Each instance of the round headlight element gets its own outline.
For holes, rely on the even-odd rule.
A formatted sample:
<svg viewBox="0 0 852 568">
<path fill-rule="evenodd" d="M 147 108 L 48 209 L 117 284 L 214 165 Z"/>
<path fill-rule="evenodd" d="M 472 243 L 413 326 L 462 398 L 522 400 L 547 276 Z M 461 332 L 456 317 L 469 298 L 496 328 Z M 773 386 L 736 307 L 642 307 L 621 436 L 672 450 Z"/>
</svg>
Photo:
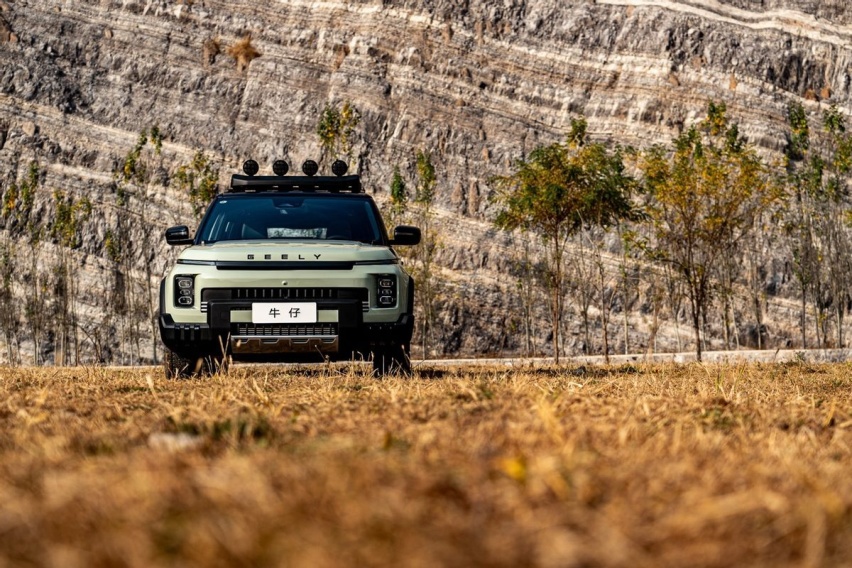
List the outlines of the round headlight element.
<svg viewBox="0 0 852 568">
<path fill-rule="evenodd" d="M 319 169 L 318 163 L 313 160 L 306 160 L 302 166 L 302 170 L 305 175 L 312 177 L 316 175 Z"/>
<path fill-rule="evenodd" d="M 341 160 L 337 160 L 333 162 L 331 168 L 333 174 L 338 177 L 345 175 L 348 170 L 348 164 Z"/>
<path fill-rule="evenodd" d="M 273 164 L 272 168 L 275 175 L 280 176 L 285 176 L 289 170 L 289 166 L 287 162 L 283 160 L 276 160 Z"/>
<path fill-rule="evenodd" d="M 249 176 L 253 176 L 257 174 L 259 170 L 259 166 L 257 162 L 253 160 L 249 159 L 250 160 L 245 161 L 243 165 L 243 170 L 245 174 Z"/>
</svg>

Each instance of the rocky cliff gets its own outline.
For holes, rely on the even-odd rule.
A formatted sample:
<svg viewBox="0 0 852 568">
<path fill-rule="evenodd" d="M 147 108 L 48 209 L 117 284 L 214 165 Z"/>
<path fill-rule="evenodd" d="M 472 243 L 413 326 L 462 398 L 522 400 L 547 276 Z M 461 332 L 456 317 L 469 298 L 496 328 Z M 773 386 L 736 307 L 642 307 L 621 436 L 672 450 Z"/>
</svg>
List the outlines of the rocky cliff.
<svg viewBox="0 0 852 568">
<path fill-rule="evenodd" d="M 315 1 L 299 0 L 0 0 L 0 186 L 6 189 L 34 159 L 41 165 L 43 196 L 37 210 L 49 217 L 51 190 L 89 198 L 95 207 L 72 261 L 80 266 L 80 309 L 90 321 L 102 321 L 113 280 L 105 241 L 117 217 L 115 173 L 142 131 L 156 124 L 165 137 L 156 180 L 148 186 L 148 204 L 160 213 L 147 215 L 146 230 L 157 236 L 168 225 L 193 218 L 186 201 L 169 182 L 175 168 L 201 149 L 221 164 L 222 182 L 248 156 L 266 165 L 281 157 L 295 163 L 320 154 L 315 125 L 324 105 L 349 99 L 363 114 L 353 153 L 370 191 L 383 200 L 395 165 L 411 179 L 416 149 L 431 150 L 438 174 L 438 211 L 445 228 L 439 260 L 448 283 L 437 345 L 447 352 L 471 354 L 518 350 L 515 286 L 508 274 L 512 244 L 489 227 L 488 179 L 539 144 L 562 139 L 573 116 L 586 115 L 592 137 L 638 146 L 667 141 L 702 114 L 709 99 L 723 100 L 749 140 L 771 155 L 784 146 L 784 118 L 788 101 L 799 99 L 812 114 L 830 101 L 846 112 L 852 108 L 852 11 L 845 0 L 450 0 Z M 168 253 L 157 237 L 151 244 L 152 288 Z M 259 58 L 231 57 L 228 49 L 249 36 Z M 6 227 L 19 253 L 28 254 L 25 238 Z M 647 344 L 638 312 L 634 319 L 634 342 Z M 49 240 L 43 246 L 45 259 L 62 253 Z M 145 279 L 145 258 L 135 258 L 134 270 Z M 661 336 L 662 347 L 676 344 L 665 329 Z M 16 295 L 26 294 L 26 282 L 15 283 Z M 536 332 L 543 340 L 545 323 Z"/>
</svg>

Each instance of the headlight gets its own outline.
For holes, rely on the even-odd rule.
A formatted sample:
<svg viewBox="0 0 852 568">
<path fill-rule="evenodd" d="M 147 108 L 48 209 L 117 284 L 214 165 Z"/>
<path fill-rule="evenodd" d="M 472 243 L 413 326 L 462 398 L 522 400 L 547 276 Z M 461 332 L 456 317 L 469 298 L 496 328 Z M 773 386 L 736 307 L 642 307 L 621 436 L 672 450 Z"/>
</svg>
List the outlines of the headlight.
<svg viewBox="0 0 852 568">
<path fill-rule="evenodd" d="M 377 303 L 379 308 L 390 308 L 396 306 L 397 302 L 397 283 L 395 275 L 379 275 L 376 277 Z"/>
<path fill-rule="evenodd" d="M 194 306 L 195 300 L 195 294 L 194 283 L 195 275 L 179 275 L 174 277 L 174 302 L 176 306 L 183 308 L 190 308 Z"/>
</svg>

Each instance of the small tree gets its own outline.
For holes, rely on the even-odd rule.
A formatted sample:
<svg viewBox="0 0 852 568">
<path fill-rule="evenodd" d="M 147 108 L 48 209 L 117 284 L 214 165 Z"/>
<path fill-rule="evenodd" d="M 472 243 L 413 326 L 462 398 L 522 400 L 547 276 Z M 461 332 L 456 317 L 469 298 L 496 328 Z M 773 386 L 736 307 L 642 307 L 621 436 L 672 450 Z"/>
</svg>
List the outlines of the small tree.
<svg viewBox="0 0 852 568">
<path fill-rule="evenodd" d="M 24 316 L 30 330 L 34 348 L 34 363 L 39 364 L 41 360 L 42 341 L 46 325 L 47 315 L 44 309 L 44 303 L 47 292 L 47 279 L 40 266 L 41 250 L 44 234 L 43 219 L 35 209 L 36 196 L 41 185 L 41 171 L 37 161 L 31 161 L 25 174 L 19 182 L 11 184 L 3 194 L 2 216 L 7 230 L 7 235 L 25 240 L 30 246 L 28 272 L 17 266 L 17 255 L 11 252 L 7 258 L 8 265 L 5 269 L 13 272 L 20 271 L 29 291 L 24 300 Z M 16 325 L 18 319 L 10 315 L 4 319 L 6 325 Z M 17 330 L 7 330 L 6 334 L 10 339 L 17 336 Z M 11 294 L 11 275 L 7 291 Z"/>
<path fill-rule="evenodd" d="M 626 227 L 623 223 L 619 223 L 617 227 L 618 235 L 621 246 L 621 253 L 619 265 L 619 270 L 621 294 L 623 333 L 624 340 L 623 353 L 626 355 L 630 353 L 630 343 L 629 308 L 633 300 L 639 295 L 640 269 L 637 259 L 642 253 L 647 243 L 637 231 Z"/>
<path fill-rule="evenodd" d="M 609 328 L 613 306 L 615 302 L 620 281 L 607 271 L 607 263 L 604 257 L 604 232 L 598 227 L 594 226 L 580 232 L 580 238 L 588 242 L 587 254 L 593 269 L 593 275 L 590 281 L 590 287 L 598 303 L 598 312 L 601 326 L 602 344 L 602 349 L 606 364 L 610 362 L 610 341 Z"/>
<path fill-rule="evenodd" d="M 535 308 L 539 299 L 536 293 L 536 288 L 542 277 L 543 270 L 541 264 L 535 261 L 531 244 L 523 235 L 513 235 L 511 240 L 514 252 L 511 273 L 514 278 L 520 306 L 520 314 L 521 322 L 524 333 L 524 350 L 525 356 L 530 357 L 534 356 L 536 352 L 535 332 L 536 328 Z"/>
<path fill-rule="evenodd" d="M 435 259 L 442 245 L 441 244 L 437 228 L 434 223 L 434 213 L 433 209 L 437 179 L 430 152 L 418 150 L 416 157 L 417 179 L 414 202 L 414 222 L 421 230 L 421 243 L 412 249 L 410 257 L 414 264 L 413 275 L 418 286 L 416 299 L 420 322 L 420 338 L 424 358 L 428 353 L 429 339 L 433 329 L 436 303 L 440 293 L 439 281 L 435 273 L 436 268 Z"/>
<path fill-rule="evenodd" d="M 154 296 L 153 276 L 154 272 L 152 265 L 156 257 L 152 239 L 153 235 L 149 225 L 155 213 L 148 191 L 152 178 L 151 169 L 155 164 L 154 159 L 162 153 L 162 134 L 158 127 L 154 126 L 141 132 L 136 144 L 128 153 L 115 174 L 117 216 L 116 225 L 106 233 L 104 245 L 110 258 L 114 259 L 113 279 L 110 305 L 116 317 L 120 342 L 129 347 L 131 360 L 141 361 L 141 341 L 146 336 L 153 339 L 157 332 L 156 307 Z M 157 362 L 157 342 L 152 340 L 152 359 Z M 136 268 L 141 266 L 141 274 Z"/>
<path fill-rule="evenodd" d="M 213 167 L 212 161 L 201 151 L 197 151 L 191 161 L 178 167 L 174 176 L 174 183 L 179 192 L 189 196 L 190 202 L 193 208 L 193 212 L 197 220 L 201 217 L 207 206 L 218 192 L 219 169 Z"/>
<path fill-rule="evenodd" d="M 566 144 L 557 143 L 536 148 L 527 159 L 518 160 L 513 174 L 493 178 L 492 182 L 497 190 L 492 196 L 499 208 L 495 223 L 498 228 L 511 231 L 518 230 L 535 232 L 543 239 L 546 253 L 547 283 L 550 293 L 553 349 L 555 360 L 559 362 L 560 328 L 564 279 L 564 254 L 567 238 L 585 225 L 609 226 L 618 219 L 633 216 L 634 210 L 625 190 L 633 181 L 625 172 L 620 151 L 611 152 L 602 144 L 586 144 L 587 122 L 583 119 L 574 119 Z"/>
<path fill-rule="evenodd" d="M 741 241 L 754 227 L 755 219 L 776 197 L 770 190 L 764 165 L 739 134 L 737 126 L 727 121 L 725 105 L 710 102 L 705 120 L 689 129 L 673 141 L 671 151 L 658 146 L 646 152 L 643 164 L 646 184 L 652 199 L 649 210 L 654 222 L 656 234 L 655 257 L 670 263 L 684 282 L 690 304 L 697 359 L 701 359 L 703 338 L 702 330 L 707 321 L 707 315 L 717 269 L 724 259 L 734 256 Z"/>
<path fill-rule="evenodd" d="M 818 276 L 819 266 L 814 235 L 815 213 L 812 202 L 814 170 L 820 162 L 808 159 L 810 147 L 810 137 L 808 121 L 804 108 L 801 104 L 793 103 L 788 108 L 788 125 L 790 129 L 785 150 L 785 165 L 787 176 L 787 186 L 791 194 L 785 209 L 785 227 L 791 254 L 793 272 L 799 284 L 801 305 L 800 313 L 801 348 L 807 348 L 806 316 L 808 296 Z"/>
<path fill-rule="evenodd" d="M 386 213 L 392 227 L 393 226 L 400 224 L 406 213 L 408 208 L 408 204 L 407 187 L 405 181 L 400 172 L 399 166 L 395 166 L 390 186 L 390 203 Z"/>
<path fill-rule="evenodd" d="M 833 106 L 824 112 L 822 123 L 824 139 L 821 145 L 812 143 L 807 116 L 801 104 L 793 103 L 788 108 L 788 122 L 789 130 L 785 152 L 786 179 L 789 196 L 784 213 L 786 230 L 790 244 L 795 275 L 800 285 L 801 299 L 801 330 L 803 347 L 807 345 L 806 322 L 807 299 L 811 298 L 816 316 L 817 346 L 824 346 L 827 339 L 829 318 L 828 311 L 833 309 L 838 346 L 843 346 L 843 322 L 850 296 L 849 281 L 852 276 L 847 230 L 849 205 L 849 197 L 845 179 L 852 168 L 852 137 L 847 133 L 844 116 Z"/>
<path fill-rule="evenodd" d="M 824 237 L 824 257 L 827 261 L 828 275 L 828 286 L 831 299 L 828 303 L 833 310 L 835 319 L 836 347 L 844 348 L 843 326 L 847 307 L 852 301 L 852 294 L 849 283 L 852 278 L 852 251 L 849 244 L 850 205 L 847 179 L 852 167 L 852 135 L 846 132 L 846 119 L 833 104 L 823 115 L 823 127 L 828 139 L 825 154 L 825 165 L 823 171 L 823 183 L 825 200 L 824 209 L 825 214 L 820 216 L 821 226 L 821 233 Z"/>
<path fill-rule="evenodd" d="M 3 330 L 7 357 L 9 365 L 15 365 L 18 360 L 15 349 L 17 345 L 18 311 L 13 292 L 13 279 L 16 268 L 16 258 L 13 248 L 5 238 L 0 253 L 0 324 Z"/>
<path fill-rule="evenodd" d="M 92 212 L 91 202 L 85 197 L 77 200 L 56 189 L 53 196 L 55 212 L 50 231 L 51 237 L 62 250 L 55 269 L 54 293 L 57 311 L 57 329 L 56 338 L 57 344 L 54 360 L 55 364 L 62 365 L 70 362 L 69 344 L 74 346 L 74 364 L 79 363 L 79 348 L 76 300 L 78 290 L 77 271 L 72 260 L 72 251 L 81 246 L 82 225 Z"/>
<path fill-rule="evenodd" d="M 357 108 L 348 101 L 344 101 L 340 108 L 331 104 L 327 104 L 321 113 L 316 132 L 320 139 L 322 159 L 328 158 L 333 159 L 346 157 L 347 161 L 351 160 L 355 131 L 361 120 L 361 115 Z"/>
</svg>

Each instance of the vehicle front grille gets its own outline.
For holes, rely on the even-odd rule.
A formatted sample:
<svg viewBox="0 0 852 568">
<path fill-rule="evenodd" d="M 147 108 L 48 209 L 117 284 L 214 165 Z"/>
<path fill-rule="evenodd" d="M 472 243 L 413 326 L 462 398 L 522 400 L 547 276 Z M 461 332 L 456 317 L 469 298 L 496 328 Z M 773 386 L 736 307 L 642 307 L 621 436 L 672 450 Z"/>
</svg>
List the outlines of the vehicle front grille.
<svg viewBox="0 0 852 568">
<path fill-rule="evenodd" d="M 292 287 L 277 287 L 275 288 L 233 288 L 225 289 L 207 288 L 202 291 L 202 301 L 221 300 L 313 300 L 356 299 L 364 301 L 368 299 L 368 290 L 364 288 L 332 288 L 304 287 L 300 288 Z"/>
<path fill-rule="evenodd" d="M 323 300 L 360 300 L 362 304 L 362 311 L 369 311 L 369 294 L 366 288 L 305 287 L 284 287 L 276 288 L 267 287 L 263 288 L 206 288 L 201 291 L 201 313 L 207 313 L 210 301 L 229 301 L 233 300 L 256 301 L 300 301 Z"/>
<path fill-rule="evenodd" d="M 240 323 L 232 325 L 232 336 L 237 337 L 265 336 L 274 337 L 303 337 L 334 336 L 338 336 L 338 323 L 300 324 L 260 324 Z"/>
</svg>

